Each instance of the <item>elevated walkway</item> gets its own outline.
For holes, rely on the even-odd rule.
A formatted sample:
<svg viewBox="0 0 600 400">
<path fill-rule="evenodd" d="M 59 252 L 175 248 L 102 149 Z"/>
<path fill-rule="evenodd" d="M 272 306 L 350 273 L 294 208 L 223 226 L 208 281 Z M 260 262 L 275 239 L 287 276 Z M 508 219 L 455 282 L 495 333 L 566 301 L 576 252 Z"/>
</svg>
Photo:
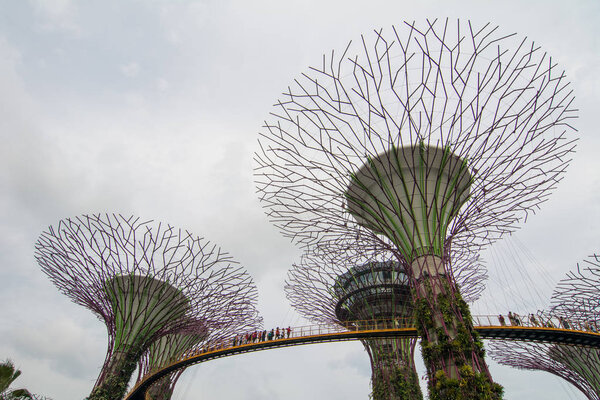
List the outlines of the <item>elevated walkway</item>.
<svg viewBox="0 0 600 400">
<path fill-rule="evenodd" d="M 379 321 L 361 321 L 355 325 L 346 327 L 325 325 L 314 325 L 291 328 L 290 335 L 283 328 L 284 336 L 276 339 L 260 341 L 259 340 L 233 345 L 233 341 L 225 343 L 219 343 L 201 349 L 159 370 L 151 372 L 138 382 L 124 400 L 144 400 L 145 392 L 151 384 L 167 374 L 192 365 L 223 357 L 269 349 L 317 343 L 380 338 L 408 337 L 417 337 L 416 327 L 394 327 L 389 325 L 403 325 L 399 322 L 387 323 Z M 561 326 L 559 322 L 544 323 L 545 327 L 539 322 L 524 321 L 517 324 L 507 324 L 496 316 L 473 316 L 474 328 L 483 339 L 501 339 L 525 341 L 535 341 L 580 346 L 584 346 L 600 348 L 600 334 L 579 326 L 562 326 L 558 328 L 552 326 Z"/>
</svg>

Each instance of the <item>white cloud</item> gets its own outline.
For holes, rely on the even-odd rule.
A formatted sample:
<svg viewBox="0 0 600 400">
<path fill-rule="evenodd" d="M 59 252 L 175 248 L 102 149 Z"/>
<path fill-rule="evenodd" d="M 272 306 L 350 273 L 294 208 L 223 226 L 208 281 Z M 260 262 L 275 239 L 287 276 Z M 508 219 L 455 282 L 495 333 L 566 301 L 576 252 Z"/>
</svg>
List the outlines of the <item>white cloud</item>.
<svg viewBox="0 0 600 400">
<path fill-rule="evenodd" d="M 160 91 L 167 91 L 170 87 L 169 81 L 163 78 L 159 78 L 156 82 L 157 89 Z"/>
<path fill-rule="evenodd" d="M 130 77 L 135 77 L 139 74 L 140 70 L 140 67 L 138 63 L 134 62 L 131 62 L 124 65 L 120 66 L 120 70 L 125 76 Z"/>
<path fill-rule="evenodd" d="M 212 12 L 218 2 L 211 2 L 203 0 L 189 2 L 164 2 L 159 8 L 159 14 L 160 22 L 164 30 L 165 35 L 172 44 L 180 44 L 185 42 L 189 39 L 190 35 L 202 30 L 205 26 L 212 18 Z"/>
<path fill-rule="evenodd" d="M 71 0 L 35 0 L 30 1 L 39 19 L 39 24 L 42 29 L 46 31 L 64 31 L 74 33 L 80 33 L 80 28 L 76 22 L 77 12 L 77 8 L 76 3 Z"/>
</svg>

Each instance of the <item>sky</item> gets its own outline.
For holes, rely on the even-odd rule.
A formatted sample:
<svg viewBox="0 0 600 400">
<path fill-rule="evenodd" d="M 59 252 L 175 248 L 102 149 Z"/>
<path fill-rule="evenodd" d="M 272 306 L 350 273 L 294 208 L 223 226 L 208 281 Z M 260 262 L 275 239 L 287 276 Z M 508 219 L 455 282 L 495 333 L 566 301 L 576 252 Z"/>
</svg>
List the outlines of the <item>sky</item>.
<svg viewBox="0 0 600 400">
<path fill-rule="evenodd" d="M 80 399 L 89 394 L 106 355 L 106 328 L 91 312 L 62 296 L 37 266 L 33 256 L 34 244 L 41 232 L 62 219 L 88 213 L 116 212 L 169 223 L 215 242 L 241 263 L 254 278 L 259 291 L 259 308 L 267 327 L 306 324 L 286 301 L 283 288 L 287 271 L 301 253 L 270 224 L 255 194 L 252 159 L 261 125 L 284 89 L 309 66 L 318 64 L 323 53 L 344 48 L 348 41 L 374 29 L 426 18 L 470 19 L 475 24 L 491 23 L 534 40 L 565 70 L 575 92 L 579 118 L 575 123 L 580 139 L 572 164 L 554 193 L 514 236 L 522 255 L 505 258 L 501 246 L 482 254 L 490 271 L 489 289 L 473 308 L 475 314 L 515 311 L 525 313 L 544 306 L 555 282 L 585 257 L 597 251 L 600 221 L 600 163 L 596 121 L 600 100 L 600 3 L 596 0 L 549 1 L 426 0 L 420 1 L 269 1 L 157 1 L 44 1 L 0 0 L 0 261 L 0 359 L 11 358 L 23 372 L 15 385 L 55 399 Z M 359 341 L 272 350 L 222 359 L 187 369 L 179 383 L 173 399 L 368 399 L 370 371 L 368 357 Z M 507 399 L 540 398 L 549 400 L 585 398 L 565 382 L 541 372 L 525 372 L 490 363 L 494 379 L 504 385 Z"/>
</svg>

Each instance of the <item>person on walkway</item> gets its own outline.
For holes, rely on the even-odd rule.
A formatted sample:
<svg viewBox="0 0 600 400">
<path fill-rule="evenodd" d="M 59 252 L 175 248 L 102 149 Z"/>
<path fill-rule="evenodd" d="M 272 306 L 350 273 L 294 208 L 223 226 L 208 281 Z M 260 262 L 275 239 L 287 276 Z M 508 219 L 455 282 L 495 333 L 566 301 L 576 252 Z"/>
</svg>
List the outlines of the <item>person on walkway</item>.
<svg viewBox="0 0 600 400">
<path fill-rule="evenodd" d="M 517 326 L 520 326 L 521 324 L 521 320 L 519 316 L 515 313 L 514 312 L 513 317 L 515 321 Z"/>
<path fill-rule="evenodd" d="M 278 326 L 276 329 L 276 333 L 275 335 L 276 339 L 279 339 L 280 337 L 280 330 Z"/>
<path fill-rule="evenodd" d="M 508 312 L 508 317 L 510 322 L 512 326 L 516 325 L 516 322 L 513 315 L 511 311 Z"/>
<path fill-rule="evenodd" d="M 501 326 L 506 326 L 505 320 L 502 314 L 499 314 L 498 319 L 500 323 Z"/>
<path fill-rule="evenodd" d="M 287 338 L 290 338 L 291 331 L 291 327 L 289 325 L 286 330 L 287 334 Z"/>
<path fill-rule="evenodd" d="M 537 326 L 535 327 L 539 326 L 537 319 L 536 319 L 534 314 L 530 314 L 530 324 L 531 322 L 532 326 Z"/>
</svg>

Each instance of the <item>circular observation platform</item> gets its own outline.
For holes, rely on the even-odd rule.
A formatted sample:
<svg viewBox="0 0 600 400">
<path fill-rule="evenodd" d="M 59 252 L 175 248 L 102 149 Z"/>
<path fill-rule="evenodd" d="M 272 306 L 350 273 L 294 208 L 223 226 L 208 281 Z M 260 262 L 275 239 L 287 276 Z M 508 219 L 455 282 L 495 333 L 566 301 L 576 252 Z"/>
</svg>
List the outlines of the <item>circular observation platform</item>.
<svg viewBox="0 0 600 400">
<path fill-rule="evenodd" d="M 381 320 L 405 320 L 412 315 L 412 298 L 407 276 L 400 264 L 396 262 L 390 261 L 386 262 L 373 262 L 351 268 L 346 272 L 338 276 L 334 284 L 334 295 L 337 300 L 335 311 L 337 317 L 340 321 Z"/>
</svg>

